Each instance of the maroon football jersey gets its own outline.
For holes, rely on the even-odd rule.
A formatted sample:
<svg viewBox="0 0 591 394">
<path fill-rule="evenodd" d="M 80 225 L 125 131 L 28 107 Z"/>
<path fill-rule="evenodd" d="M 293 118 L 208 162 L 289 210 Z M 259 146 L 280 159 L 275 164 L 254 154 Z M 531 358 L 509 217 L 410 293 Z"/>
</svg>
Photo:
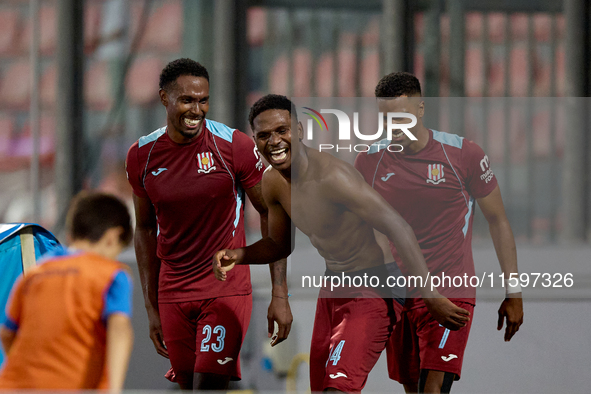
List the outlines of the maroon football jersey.
<svg viewBox="0 0 591 394">
<path fill-rule="evenodd" d="M 128 151 L 126 164 L 128 179 L 136 195 L 150 200 L 154 207 L 158 222 L 157 255 L 161 260 L 159 287 L 159 302 L 193 301 L 224 296 L 249 294 L 251 290 L 249 266 L 239 266 L 230 271 L 226 282 L 216 281 L 212 268 L 212 257 L 219 249 L 245 247 L 244 216 L 245 189 L 251 188 L 261 181 L 264 168 L 252 139 L 239 131 L 217 122 L 206 119 L 204 130 L 197 139 L 188 144 L 177 144 L 170 139 L 163 127 L 146 136 L 140 138 Z"/>
<path fill-rule="evenodd" d="M 497 186 L 497 181 L 490 167 L 488 158 L 478 145 L 459 136 L 429 129 L 429 140 L 425 148 L 414 154 L 389 152 L 386 148 L 389 143 L 387 139 L 374 144 L 368 152 L 361 153 L 356 157 L 355 165 L 367 182 L 387 200 L 412 227 L 424 255 L 431 275 L 462 276 L 467 273 L 468 278 L 474 275 L 474 266 L 471 244 L 475 199 L 487 196 Z M 449 286 L 446 280 L 445 286 L 439 288 L 440 293 L 450 298 L 475 298 L 475 287 Z M 394 246 L 390 241 L 390 247 L 396 261 L 402 261 Z M 409 299 L 409 306 L 421 304 L 415 300 Z M 402 264 L 401 271 L 407 272 Z"/>
</svg>

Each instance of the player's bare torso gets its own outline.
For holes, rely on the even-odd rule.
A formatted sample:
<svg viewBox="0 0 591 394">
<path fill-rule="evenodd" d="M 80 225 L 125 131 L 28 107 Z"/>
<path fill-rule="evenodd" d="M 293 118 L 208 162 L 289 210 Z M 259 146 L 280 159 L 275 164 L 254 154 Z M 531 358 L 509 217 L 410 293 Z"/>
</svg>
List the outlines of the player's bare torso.
<svg viewBox="0 0 591 394">
<path fill-rule="evenodd" d="M 306 150 L 308 161 L 306 168 L 298 173 L 297 179 L 287 180 L 276 169 L 269 169 L 263 179 L 263 188 L 269 188 L 270 204 L 278 203 L 289 216 L 296 227 L 309 237 L 313 245 L 325 260 L 328 269 L 338 272 L 351 272 L 383 264 L 383 254 L 376 241 L 371 227 L 339 201 L 339 182 L 346 182 L 351 169 L 343 167 L 350 165 L 327 154 L 302 146 Z"/>
</svg>

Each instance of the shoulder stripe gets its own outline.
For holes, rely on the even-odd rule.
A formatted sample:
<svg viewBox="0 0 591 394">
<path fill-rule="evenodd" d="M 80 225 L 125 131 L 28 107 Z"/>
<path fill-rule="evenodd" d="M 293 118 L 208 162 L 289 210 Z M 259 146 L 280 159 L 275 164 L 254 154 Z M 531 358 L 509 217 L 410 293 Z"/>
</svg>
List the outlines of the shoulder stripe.
<svg viewBox="0 0 591 394">
<path fill-rule="evenodd" d="M 390 142 L 391 141 L 386 138 L 374 143 L 371 145 L 369 150 L 368 151 L 368 155 L 371 154 L 377 153 L 382 150 L 387 148 Z"/>
<path fill-rule="evenodd" d="M 443 144 L 446 144 L 461 149 L 463 144 L 463 137 L 453 134 L 432 130 L 433 134 L 433 139 Z"/>
<path fill-rule="evenodd" d="M 138 148 L 139 148 L 147 144 L 156 140 L 164 134 L 166 130 L 166 126 L 163 127 L 158 129 L 146 136 L 140 137 L 138 141 Z"/>
<path fill-rule="evenodd" d="M 206 126 L 210 131 L 213 134 L 231 143 L 232 142 L 233 132 L 237 129 L 233 129 L 224 124 L 212 120 L 206 119 Z"/>
</svg>

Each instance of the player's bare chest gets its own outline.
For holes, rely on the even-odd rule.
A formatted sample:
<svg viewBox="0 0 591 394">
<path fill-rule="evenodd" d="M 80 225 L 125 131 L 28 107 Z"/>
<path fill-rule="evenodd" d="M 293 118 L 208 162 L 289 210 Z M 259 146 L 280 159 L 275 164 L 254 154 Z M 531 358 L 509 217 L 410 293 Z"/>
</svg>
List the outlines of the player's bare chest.
<svg viewBox="0 0 591 394">
<path fill-rule="evenodd" d="M 313 235 L 322 236 L 326 233 L 330 233 L 334 227 L 338 227 L 339 222 L 342 218 L 342 208 L 338 205 L 332 202 L 331 196 L 326 193 L 325 187 L 317 183 L 311 182 L 295 187 L 292 184 L 291 195 L 291 218 L 293 222 L 301 231 L 310 236 Z"/>
</svg>

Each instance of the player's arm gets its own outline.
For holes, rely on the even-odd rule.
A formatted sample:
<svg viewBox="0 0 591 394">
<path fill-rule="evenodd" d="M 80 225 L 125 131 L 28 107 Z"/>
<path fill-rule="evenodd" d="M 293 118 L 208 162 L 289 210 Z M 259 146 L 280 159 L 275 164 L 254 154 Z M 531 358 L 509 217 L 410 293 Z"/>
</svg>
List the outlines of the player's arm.
<svg viewBox="0 0 591 394">
<path fill-rule="evenodd" d="M 427 281 L 428 275 L 428 269 L 424 258 L 413 231 L 406 221 L 374 190 L 364 181 L 361 175 L 351 166 L 341 161 L 334 168 L 326 185 L 329 189 L 331 198 L 343 205 L 393 242 L 410 274 L 414 276 L 421 276 L 424 286 L 418 288 L 429 311 L 438 322 L 449 329 L 456 330 L 467 324 L 469 312 L 456 306 L 450 301 L 439 294 L 436 289 L 432 289 Z"/>
<path fill-rule="evenodd" d="M 8 354 L 15 341 L 20 322 L 20 318 L 23 305 L 23 294 L 22 290 L 23 284 L 23 277 L 20 277 L 14 284 L 9 298 L 7 303 L 5 320 L 0 327 L 0 340 L 6 354 Z"/>
<path fill-rule="evenodd" d="M 121 313 L 114 313 L 109 316 L 107 322 L 107 362 L 109 386 L 111 392 L 121 392 L 124 384 L 133 343 L 133 331 L 130 319 L 128 315 Z"/>
<path fill-rule="evenodd" d="M 511 274 L 518 274 L 517 257 L 515 241 L 510 224 L 506 215 L 500 191 L 498 184 L 493 191 L 485 197 L 477 199 L 478 204 L 486 219 L 489 225 L 489 229 L 500 265 L 506 279 L 510 278 Z M 501 331 L 505 318 L 507 323 L 504 337 L 505 341 L 509 341 L 518 330 L 523 321 L 523 311 L 522 294 L 520 289 L 512 289 L 505 287 L 508 292 L 514 291 L 516 292 L 508 293 L 498 312 L 498 324 L 497 329 Z"/>
<path fill-rule="evenodd" d="M 16 337 L 16 331 L 12 330 L 5 326 L 1 326 L 3 327 L 0 327 L 0 338 L 5 354 L 8 354 L 13 344 Z"/>
<path fill-rule="evenodd" d="M 272 298 L 268 310 L 267 318 L 268 322 L 268 335 L 271 339 L 274 329 L 274 322 L 278 323 L 278 331 L 276 336 L 272 340 L 271 345 L 274 346 L 288 338 L 293 318 L 288 300 L 288 289 L 286 279 L 286 274 L 287 260 L 284 258 L 269 264 L 272 286 Z M 255 209 L 259 212 L 260 218 L 261 233 L 264 239 L 268 234 L 268 210 L 262 194 L 262 181 L 253 187 L 245 190 L 248 196 Z"/>
<path fill-rule="evenodd" d="M 155 212 L 151 201 L 147 198 L 140 197 L 134 194 L 133 199 L 135 209 L 136 227 L 134 238 L 134 244 L 141 285 L 149 321 L 149 326 L 150 336 L 158 353 L 164 357 L 168 358 L 168 353 L 164 344 L 161 323 L 158 308 L 158 281 L 161 262 L 156 253 L 157 243 L 157 225 Z"/>
<path fill-rule="evenodd" d="M 277 189 L 282 186 L 270 178 L 268 183 L 266 179 L 271 177 L 266 172 L 263 181 L 264 186 L 263 191 L 264 198 L 268 208 L 268 236 L 247 247 L 231 250 L 225 249 L 216 253 L 213 258 L 213 268 L 217 279 L 222 280 L 226 280 L 226 272 L 230 270 L 237 264 L 268 264 L 289 256 L 292 252 L 294 243 L 292 238 L 295 234 L 291 220 L 289 216 L 277 198 L 278 193 Z"/>
<path fill-rule="evenodd" d="M 106 293 L 102 317 L 106 324 L 106 362 L 110 391 L 118 393 L 123 389 L 126 374 L 133 343 L 133 331 L 130 318 L 132 310 L 132 283 L 131 278 L 126 270 L 120 270 L 115 276 Z"/>
</svg>

